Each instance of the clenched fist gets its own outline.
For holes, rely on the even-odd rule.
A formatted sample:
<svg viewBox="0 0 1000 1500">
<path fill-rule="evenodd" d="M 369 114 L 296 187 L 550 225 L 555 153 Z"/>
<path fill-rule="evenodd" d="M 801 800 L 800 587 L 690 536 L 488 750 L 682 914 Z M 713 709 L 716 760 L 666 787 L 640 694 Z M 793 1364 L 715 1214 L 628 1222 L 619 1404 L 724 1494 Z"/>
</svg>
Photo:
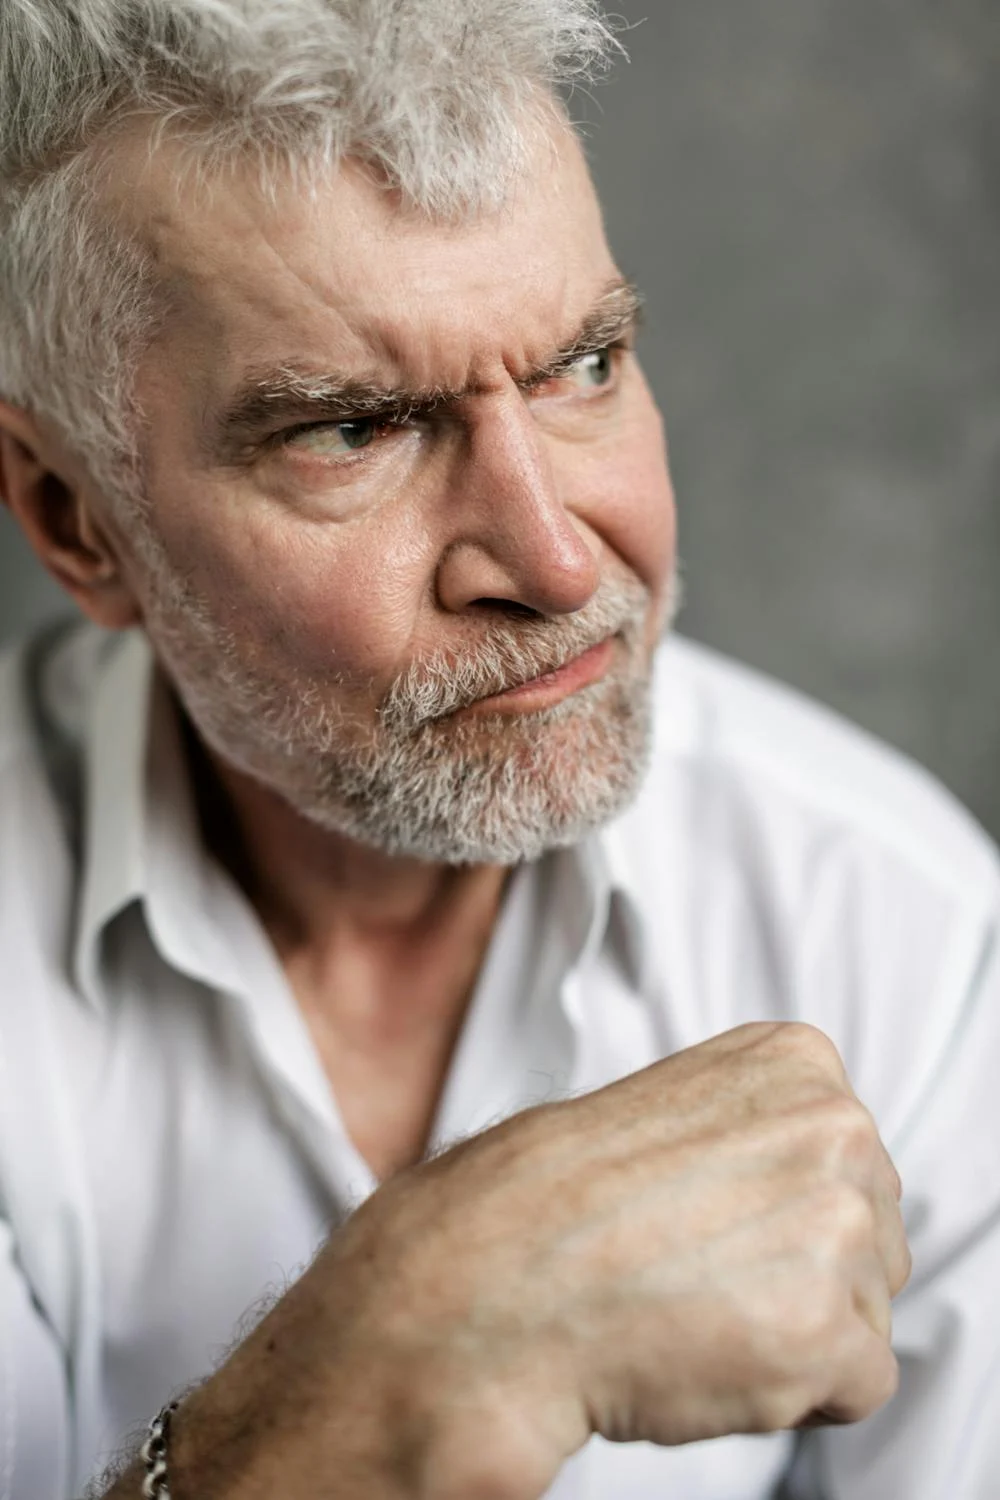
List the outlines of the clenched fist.
<svg viewBox="0 0 1000 1500">
<path fill-rule="evenodd" d="M 359 1211 L 223 1370 L 181 1409 L 172 1460 L 176 1496 L 226 1500 L 281 1492 L 285 1499 L 418 1496 L 444 1500 L 536 1500 L 589 1435 L 675 1444 L 722 1435 L 865 1418 L 893 1394 L 898 1373 L 890 1345 L 890 1303 L 909 1275 L 910 1262 L 898 1208 L 900 1183 L 870 1116 L 851 1091 L 836 1050 L 821 1033 L 805 1025 L 743 1026 L 587 1096 L 527 1111 L 390 1180 Z M 232 1463 L 218 1460 L 228 1431 L 233 1436 Z"/>
</svg>

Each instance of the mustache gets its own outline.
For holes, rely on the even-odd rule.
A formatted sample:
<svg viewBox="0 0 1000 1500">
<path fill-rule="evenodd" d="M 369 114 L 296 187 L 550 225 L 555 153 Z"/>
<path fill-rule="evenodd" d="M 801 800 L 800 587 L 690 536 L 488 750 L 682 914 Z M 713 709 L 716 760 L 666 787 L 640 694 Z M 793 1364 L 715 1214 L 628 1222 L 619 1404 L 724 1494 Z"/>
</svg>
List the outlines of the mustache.
<svg viewBox="0 0 1000 1500">
<path fill-rule="evenodd" d="M 622 635 L 628 644 L 634 643 L 645 626 L 652 594 L 636 577 L 610 580 L 583 609 L 569 616 L 544 616 L 491 626 L 480 641 L 461 652 L 444 649 L 412 663 L 393 683 L 378 708 L 379 719 L 386 732 L 396 735 L 410 734 L 484 698 L 518 687 L 544 674 L 558 670 L 579 655 L 615 635 Z"/>
</svg>

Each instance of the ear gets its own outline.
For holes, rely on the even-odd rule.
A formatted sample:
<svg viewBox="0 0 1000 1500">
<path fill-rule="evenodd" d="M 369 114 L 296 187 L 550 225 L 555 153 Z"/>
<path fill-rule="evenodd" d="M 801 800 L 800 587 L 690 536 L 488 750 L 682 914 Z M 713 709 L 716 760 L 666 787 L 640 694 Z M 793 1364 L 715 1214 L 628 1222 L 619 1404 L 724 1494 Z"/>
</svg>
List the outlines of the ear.
<svg viewBox="0 0 1000 1500">
<path fill-rule="evenodd" d="M 44 433 L 31 415 L 0 400 L 0 497 L 6 502 L 44 566 L 91 620 L 108 629 L 121 629 L 139 622 L 141 612 L 121 570 L 117 548 L 93 518 L 93 496 L 88 496 L 86 479 L 52 436 Z"/>
</svg>

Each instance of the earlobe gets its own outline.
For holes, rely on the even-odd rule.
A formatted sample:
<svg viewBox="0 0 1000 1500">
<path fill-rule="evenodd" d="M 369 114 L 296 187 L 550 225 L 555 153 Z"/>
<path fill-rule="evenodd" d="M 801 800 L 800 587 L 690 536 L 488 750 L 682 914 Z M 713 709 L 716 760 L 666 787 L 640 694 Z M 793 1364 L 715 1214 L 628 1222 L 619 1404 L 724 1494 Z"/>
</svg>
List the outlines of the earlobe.
<svg viewBox="0 0 1000 1500">
<path fill-rule="evenodd" d="M 122 575 L 114 545 L 94 522 L 83 486 L 48 449 L 48 445 L 26 414 L 0 404 L 0 493 L 43 565 L 89 618 L 110 630 L 136 624 L 141 616 Z"/>
</svg>

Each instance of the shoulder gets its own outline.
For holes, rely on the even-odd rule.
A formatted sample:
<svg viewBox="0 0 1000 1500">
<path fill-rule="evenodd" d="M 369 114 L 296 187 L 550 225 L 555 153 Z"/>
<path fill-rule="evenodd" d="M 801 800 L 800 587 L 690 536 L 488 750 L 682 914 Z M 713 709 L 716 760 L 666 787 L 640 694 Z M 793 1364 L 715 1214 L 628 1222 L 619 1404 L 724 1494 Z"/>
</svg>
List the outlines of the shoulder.
<svg viewBox="0 0 1000 1500">
<path fill-rule="evenodd" d="M 908 868 L 942 893 L 966 900 L 974 891 L 995 897 L 1000 888 L 1000 864 L 994 844 L 971 815 L 937 779 L 911 759 L 804 695 L 705 647 L 678 637 L 663 646 L 658 660 L 656 699 L 657 742 L 662 760 L 684 775 L 699 771 L 698 784 L 703 794 L 737 804 L 744 815 L 752 810 L 799 827 L 801 835 L 836 832 Z"/>
<path fill-rule="evenodd" d="M 839 1048 L 855 1087 L 895 1140 L 931 1093 L 970 1004 L 995 1004 L 982 981 L 1000 917 L 1000 864 L 994 844 L 954 796 L 914 762 L 796 691 L 687 640 L 671 639 L 657 659 L 655 751 L 649 777 L 638 800 L 611 833 L 610 846 L 623 887 L 633 900 L 678 1045 L 688 1045 L 751 1019 L 800 1020 L 819 1026 Z"/>
</svg>

